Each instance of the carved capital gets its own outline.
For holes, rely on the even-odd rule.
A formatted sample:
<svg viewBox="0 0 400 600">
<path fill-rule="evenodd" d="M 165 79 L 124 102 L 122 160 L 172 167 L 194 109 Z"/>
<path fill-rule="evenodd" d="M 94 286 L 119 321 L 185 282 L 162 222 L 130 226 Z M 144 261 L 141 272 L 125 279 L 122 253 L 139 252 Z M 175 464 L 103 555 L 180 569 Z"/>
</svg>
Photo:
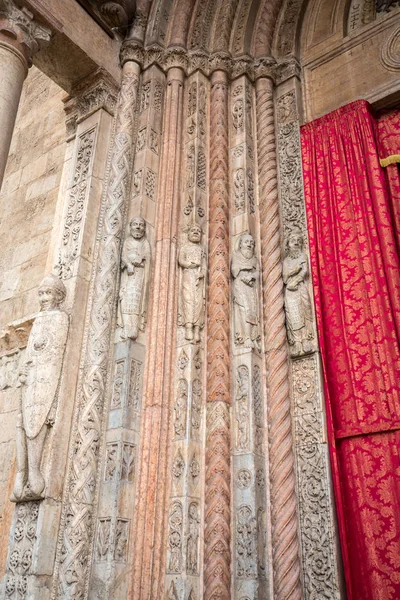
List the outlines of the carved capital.
<svg viewBox="0 0 400 600">
<path fill-rule="evenodd" d="M 118 88 L 115 82 L 105 71 L 99 69 L 74 86 L 70 95 L 66 98 L 64 108 L 66 115 L 66 119 L 67 137 L 75 135 L 76 125 L 91 114 L 100 109 L 105 110 L 113 116 L 118 92 Z"/>
<path fill-rule="evenodd" d="M 181 68 L 186 72 L 188 68 L 188 55 L 185 49 L 178 47 L 174 47 L 168 49 L 165 54 L 164 59 L 164 67 L 166 71 L 172 68 Z"/>
<path fill-rule="evenodd" d="M 209 59 L 208 55 L 205 51 L 199 50 L 195 50 L 190 52 L 189 53 L 189 62 L 188 75 L 196 71 L 197 70 L 201 70 L 206 76 L 209 72 Z"/>
<path fill-rule="evenodd" d="M 273 81 L 275 80 L 275 76 L 276 62 L 274 58 L 266 56 L 268 57 L 257 58 L 254 64 L 254 79 L 265 78 L 269 78 Z"/>
<path fill-rule="evenodd" d="M 276 64 L 275 71 L 275 80 L 276 86 L 291 78 L 296 77 L 300 80 L 301 68 L 299 62 L 293 57 L 282 59 Z"/>
<path fill-rule="evenodd" d="M 252 58 L 248 55 L 243 55 L 243 56 L 236 58 L 232 61 L 231 71 L 231 75 L 232 79 L 239 77 L 243 75 L 247 75 L 253 82 L 254 78 L 254 62 Z"/>
<path fill-rule="evenodd" d="M 210 56 L 209 61 L 209 71 L 211 75 L 215 71 L 224 71 L 229 76 L 231 72 L 232 66 L 232 59 L 229 53 L 219 52 Z"/>
<path fill-rule="evenodd" d="M 51 40 L 51 31 L 46 27 L 37 23 L 33 18 L 33 14 L 24 7 L 22 8 L 17 7 L 13 0 L 0 0 L 0 44 L 5 44 L 13 47 L 22 54 L 28 66 L 32 65 L 32 56 L 42 47 Z"/>
<path fill-rule="evenodd" d="M 132 40 L 128 40 L 122 44 L 120 52 L 120 58 L 121 68 L 127 61 L 133 61 L 137 63 L 142 67 L 144 62 L 144 51 L 143 46 L 139 43 Z"/>
</svg>

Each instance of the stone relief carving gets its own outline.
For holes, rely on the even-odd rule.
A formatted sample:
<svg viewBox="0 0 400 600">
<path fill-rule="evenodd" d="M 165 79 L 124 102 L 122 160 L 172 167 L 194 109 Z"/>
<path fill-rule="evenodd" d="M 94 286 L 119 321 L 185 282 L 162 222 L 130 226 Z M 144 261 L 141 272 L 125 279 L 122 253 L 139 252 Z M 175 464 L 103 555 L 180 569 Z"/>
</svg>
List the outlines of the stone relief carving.
<svg viewBox="0 0 400 600">
<path fill-rule="evenodd" d="M 122 398 L 121 398 L 124 379 L 124 367 L 125 361 L 123 360 L 115 362 L 114 379 L 112 395 L 111 404 L 111 409 L 116 409 L 121 407 L 122 402 Z"/>
<path fill-rule="evenodd" d="M 250 213 L 254 214 L 255 210 L 254 184 L 253 173 L 251 169 L 249 167 L 247 170 L 247 190 L 249 209 Z"/>
<path fill-rule="evenodd" d="M 262 395 L 261 372 L 259 365 L 254 365 L 253 372 L 253 383 L 252 381 L 253 389 L 253 405 L 254 421 L 256 426 L 261 427 L 265 426 L 264 425 Z"/>
<path fill-rule="evenodd" d="M 178 361 L 178 365 L 179 369 L 183 371 L 186 367 L 189 361 L 188 357 L 184 349 L 183 349 L 180 354 Z"/>
<path fill-rule="evenodd" d="M 135 197 L 141 193 L 142 181 L 143 175 L 143 171 L 141 168 L 140 170 L 134 173 L 133 178 L 132 185 L 133 197 Z"/>
<path fill-rule="evenodd" d="M 152 171 L 153 170 L 147 169 L 145 185 L 145 193 L 147 197 L 154 201 L 155 200 L 156 180 L 157 176 L 155 175 L 157 174 Z"/>
<path fill-rule="evenodd" d="M 135 472 L 135 445 L 128 443 L 124 443 L 122 449 L 121 475 L 121 481 L 130 482 L 134 482 Z"/>
<path fill-rule="evenodd" d="M 166 596 L 167 600 L 179 600 L 178 594 L 176 588 L 174 581 L 172 580 L 167 592 Z"/>
<path fill-rule="evenodd" d="M 160 82 L 156 81 L 155 84 L 154 90 L 153 101 L 154 107 L 157 112 L 161 112 L 162 105 L 163 99 L 163 86 Z"/>
<path fill-rule="evenodd" d="M 194 453 L 191 460 L 189 468 L 192 479 L 193 484 L 196 488 L 199 479 L 200 473 L 200 464 L 196 457 L 196 454 Z"/>
<path fill-rule="evenodd" d="M 238 508 L 236 519 L 236 545 L 237 577 L 243 579 L 254 579 L 257 575 L 256 536 L 257 538 L 257 524 L 250 506 L 244 505 Z"/>
<path fill-rule="evenodd" d="M 266 513 L 263 508 L 259 508 L 257 512 L 257 560 L 258 576 L 263 580 L 266 576 L 266 555 L 265 557 L 266 550 Z"/>
<path fill-rule="evenodd" d="M 128 407 L 131 407 L 135 412 L 140 412 L 140 390 L 142 371 L 142 364 L 139 360 L 132 359 L 130 365 L 129 385 L 128 398 Z"/>
<path fill-rule="evenodd" d="M 182 539 L 183 513 L 182 504 L 178 501 L 174 501 L 171 505 L 169 513 L 169 517 L 168 521 L 169 525 L 168 541 L 169 551 L 168 571 L 171 573 L 180 573 L 182 570 Z"/>
<path fill-rule="evenodd" d="M 105 468 L 104 479 L 107 483 L 109 481 L 113 481 L 117 478 L 118 462 L 118 443 L 108 443 L 106 449 L 106 453 Z"/>
<path fill-rule="evenodd" d="M 19 351 L 18 351 L 12 354 L 4 356 L 0 358 L 0 390 L 4 390 L 10 388 L 17 388 L 21 387 L 21 383 L 18 376 L 19 368 L 19 361 L 21 355 Z"/>
<path fill-rule="evenodd" d="M 251 486 L 252 480 L 252 475 L 250 470 L 248 469 L 241 469 L 237 472 L 236 479 L 236 484 L 239 489 L 247 489 Z"/>
<path fill-rule="evenodd" d="M 399 0 L 375 0 L 376 6 L 376 10 L 378 13 L 381 12 L 389 12 L 390 10 L 399 6 Z"/>
<path fill-rule="evenodd" d="M 159 153 L 159 134 L 151 128 L 150 133 L 150 150 L 152 150 L 157 156 Z"/>
<path fill-rule="evenodd" d="M 242 365 L 238 367 L 237 371 L 235 407 L 236 417 L 236 450 L 241 451 L 245 451 L 249 449 L 250 439 L 250 422 L 249 399 L 249 371 L 246 365 Z"/>
<path fill-rule="evenodd" d="M 89 172 L 91 167 L 94 148 L 96 137 L 96 129 L 94 128 L 86 132 L 79 137 L 75 166 L 72 184 L 69 194 L 67 209 L 67 213 L 65 217 L 63 230 L 61 247 L 58 262 L 55 266 L 55 271 L 60 278 L 65 280 L 73 277 L 73 265 L 78 256 L 81 236 L 81 229 L 85 208 L 88 186 Z"/>
<path fill-rule="evenodd" d="M 240 236 L 236 250 L 233 254 L 231 265 L 231 271 L 233 278 L 232 292 L 234 309 L 234 339 L 236 345 L 242 345 L 247 348 L 254 348 L 260 351 L 259 310 L 259 291 L 258 287 L 259 273 L 259 266 L 257 257 L 255 255 L 255 241 L 252 235 L 248 233 L 245 233 Z"/>
<path fill-rule="evenodd" d="M 206 264 L 206 253 L 204 247 L 201 242 L 202 238 L 202 231 L 199 225 L 193 223 L 188 230 L 188 238 L 187 242 L 183 243 L 179 251 L 178 262 L 180 269 L 179 306 L 178 323 L 185 328 L 185 338 L 189 341 L 200 342 L 200 331 L 204 325 L 205 303 L 205 281 L 207 265 Z"/>
<path fill-rule="evenodd" d="M 297 356 L 311 351 L 315 348 L 312 342 L 314 335 L 312 321 L 312 314 L 311 301 L 308 289 L 308 263 L 306 255 L 303 251 L 303 239 L 302 235 L 293 233 L 289 237 L 286 244 L 286 256 L 283 262 L 283 281 L 285 286 L 284 295 L 284 303 L 286 319 L 286 324 L 288 340 L 292 356 Z"/>
<path fill-rule="evenodd" d="M 185 467 L 185 462 L 182 454 L 180 449 L 178 449 L 178 452 L 172 464 L 172 474 L 175 485 L 177 485 L 179 481 L 183 474 Z"/>
<path fill-rule="evenodd" d="M 110 27 L 112 31 L 116 30 L 117 31 L 122 28 L 125 30 L 131 24 L 136 12 L 136 0 L 78 0 L 90 11 L 92 11 L 100 15 L 106 24 Z"/>
<path fill-rule="evenodd" d="M 238 214 L 245 212 L 245 172 L 243 168 L 236 169 L 234 176 L 234 185 L 235 207 Z"/>
<path fill-rule="evenodd" d="M 129 525 L 129 521 L 124 519 L 117 519 L 116 524 L 115 537 L 114 556 L 114 560 L 121 562 L 125 562 L 127 557 L 128 549 Z"/>
<path fill-rule="evenodd" d="M 244 118 L 244 101 L 241 97 L 234 102 L 232 109 L 232 120 L 234 128 L 239 131 L 243 130 Z"/>
<path fill-rule="evenodd" d="M 147 127 L 144 127 L 139 130 L 137 135 L 136 152 L 140 152 L 144 149 L 146 145 Z"/>
<path fill-rule="evenodd" d="M 199 548 L 200 526 L 199 506 L 197 502 L 190 502 L 188 510 L 188 532 L 187 543 L 186 566 L 186 570 L 188 574 L 194 575 L 198 574 L 198 560 Z"/>
<path fill-rule="evenodd" d="M 397 28 L 389 37 L 382 46 L 381 53 L 381 61 L 384 67 L 391 71 L 396 71 L 400 70 L 400 28 Z"/>
<path fill-rule="evenodd" d="M 141 90 L 140 103 L 140 113 L 141 113 L 149 107 L 150 101 L 151 81 L 146 81 L 148 82 L 143 83 Z"/>
<path fill-rule="evenodd" d="M 191 415 L 191 419 L 192 437 L 198 437 L 201 423 L 202 395 L 203 396 L 202 384 L 199 379 L 195 379 L 192 383 L 192 394 Z"/>
<path fill-rule="evenodd" d="M 177 387 L 177 394 L 174 406 L 174 432 L 176 437 L 179 438 L 185 437 L 186 433 L 187 410 L 188 392 L 188 382 L 184 379 L 179 379 Z"/>
<path fill-rule="evenodd" d="M 146 320 L 148 286 L 151 266 L 151 252 L 150 245 L 146 237 L 146 224 L 143 218 L 137 217 L 130 222 L 130 232 L 123 245 L 121 263 L 122 275 L 119 296 L 119 308 L 117 320 L 117 326 L 121 328 L 121 338 L 135 340 L 139 334 L 139 330 L 144 331 Z"/>
<path fill-rule="evenodd" d="M 5 589 L 5 598 L 8 600 L 22 600 L 27 592 L 28 578 L 31 571 L 33 549 L 36 539 L 37 525 L 39 510 L 39 502 L 32 501 L 17 505 L 15 516 L 16 519 L 14 532 L 9 551 L 9 556 L 7 566 Z"/>
<path fill-rule="evenodd" d="M 110 548 L 111 526 L 111 518 L 100 518 L 98 521 L 98 531 L 96 549 L 96 556 L 97 562 L 101 562 L 106 561 L 109 553 Z"/>
<path fill-rule="evenodd" d="M 62 281 L 52 274 L 44 278 L 38 289 L 40 311 L 36 317 L 29 337 L 28 344 L 19 376 L 21 384 L 21 411 L 17 420 L 17 471 L 14 488 L 11 500 L 16 502 L 43 498 L 45 482 L 41 469 L 41 462 L 48 429 L 53 425 L 56 416 L 58 391 L 68 331 L 69 321 L 67 313 L 60 309 L 66 295 L 66 289 Z"/>
</svg>

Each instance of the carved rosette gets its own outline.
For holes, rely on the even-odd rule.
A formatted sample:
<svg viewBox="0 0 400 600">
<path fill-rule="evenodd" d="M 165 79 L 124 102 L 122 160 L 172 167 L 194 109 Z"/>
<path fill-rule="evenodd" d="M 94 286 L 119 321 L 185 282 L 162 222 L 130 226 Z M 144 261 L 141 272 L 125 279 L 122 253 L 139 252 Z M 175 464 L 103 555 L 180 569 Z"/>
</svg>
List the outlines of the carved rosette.
<svg viewBox="0 0 400 600">
<path fill-rule="evenodd" d="M 115 136 L 110 158 L 110 168 L 104 202 L 101 239 L 93 288 L 89 321 L 86 333 L 85 363 L 79 388 L 78 406 L 73 434 L 71 457 L 68 468 L 59 544 L 57 549 L 56 568 L 58 572 L 54 578 L 52 598 L 85 598 L 88 592 L 91 549 L 95 532 L 94 517 L 94 506 L 99 480 L 99 453 L 105 396 L 107 365 L 110 341 L 113 311 L 115 303 L 115 275 L 119 265 L 120 250 L 125 202 L 128 194 L 133 153 L 132 142 L 135 110 L 139 84 L 136 65 L 125 65 L 116 113 Z"/>
<path fill-rule="evenodd" d="M 208 315 L 207 364 L 208 371 L 207 388 L 206 464 L 204 559 L 204 597 L 208 600 L 219 598 L 223 600 L 230 598 L 230 564 L 231 560 L 230 543 L 231 536 L 230 491 L 230 343 L 230 286 L 229 241 L 229 201 L 228 188 L 229 166 L 228 143 L 228 93 L 227 74 L 222 71 L 215 71 L 211 79 L 210 118 L 210 192 L 209 231 L 209 288 L 207 309 Z"/>
</svg>

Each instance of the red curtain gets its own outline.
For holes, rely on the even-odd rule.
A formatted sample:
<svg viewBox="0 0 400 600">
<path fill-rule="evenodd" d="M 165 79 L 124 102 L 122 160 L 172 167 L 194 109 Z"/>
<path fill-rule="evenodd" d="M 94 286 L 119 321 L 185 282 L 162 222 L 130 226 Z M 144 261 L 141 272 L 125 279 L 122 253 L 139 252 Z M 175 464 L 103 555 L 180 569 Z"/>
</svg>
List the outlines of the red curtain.
<svg viewBox="0 0 400 600">
<path fill-rule="evenodd" d="M 388 178 L 379 161 L 377 142 L 378 127 L 365 101 L 357 101 L 302 127 L 303 167 L 315 304 L 324 376 L 328 427 L 337 510 L 348 596 L 350 600 L 400 600 L 400 389 L 400 354 L 399 350 L 400 328 L 400 264 L 395 232 L 396 219 Z M 400 189 L 397 178 L 397 194 Z"/>
</svg>

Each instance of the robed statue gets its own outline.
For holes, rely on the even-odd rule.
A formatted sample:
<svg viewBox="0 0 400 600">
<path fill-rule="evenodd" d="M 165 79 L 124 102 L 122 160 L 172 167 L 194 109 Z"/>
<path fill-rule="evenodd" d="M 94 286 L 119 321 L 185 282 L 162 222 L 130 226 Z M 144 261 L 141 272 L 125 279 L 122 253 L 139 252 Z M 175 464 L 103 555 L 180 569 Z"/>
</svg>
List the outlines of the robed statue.
<svg viewBox="0 0 400 600">
<path fill-rule="evenodd" d="M 38 290 L 40 310 L 33 323 L 19 377 L 21 384 L 21 411 L 17 419 L 17 471 L 14 488 L 11 500 L 17 502 L 43 498 L 45 482 L 41 468 L 44 446 L 48 430 L 54 423 L 57 407 L 58 392 L 68 331 L 69 319 L 67 313 L 60 308 L 66 296 L 66 289 L 62 281 L 54 275 L 50 274 L 43 279 Z"/>
<path fill-rule="evenodd" d="M 130 233 L 127 237 L 123 245 L 121 261 L 121 281 L 119 297 L 119 306 L 117 322 L 117 326 L 121 328 L 121 338 L 135 340 L 138 336 L 140 331 L 144 331 L 146 320 L 147 298 L 151 264 L 151 252 L 150 245 L 146 237 L 146 223 L 143 218 L 137 217 L 132 219 L 129 226 Z"/>
<path fill-rule="evenodd" d="M 179 322 L 185 329 L 185 336 L 186 340 L 200 342 L 200 331 L 204 324 L 205 302 L 206 253 L 202 244 L 202 231 L 200 226 L 196 224 L 192 224 L 189 229 L 187 241 L 180 247 L 178 258 L 178 262 L 180 269 L 179 302 Z"/>
<path fill-rule="evenodd" d="M 259 312 L 259 291 L 258 287 L 259 275 L 259 266 L 257 258 L 255 255 L 255 241 L 252 235 L 248 233 L 243 233 L 239 239 L 237 249 L 233 254 L 231 264 L 231 272 L 233 277 L 232 292 L 234 308 L 234 328 L 235 344 L 250 348 L 260 349 Z"/>
<path fill-rule="evenodd" d="M 294 233 L 289 236 L 286 245 L 286 256 L 283 263 L 283 281 L 285 286 L 284 301 L 287 335 L 292 355 L 297 356 L 309 352 L 313 350 L 313 345 L 311 341 L 314 337 L 312 322 L 312 310 L 310 297 L 307 285 L 308 273 L 308 263 L 307 258 L 303 250 L 303 238 L 301 234 Z"/>
</svg>

